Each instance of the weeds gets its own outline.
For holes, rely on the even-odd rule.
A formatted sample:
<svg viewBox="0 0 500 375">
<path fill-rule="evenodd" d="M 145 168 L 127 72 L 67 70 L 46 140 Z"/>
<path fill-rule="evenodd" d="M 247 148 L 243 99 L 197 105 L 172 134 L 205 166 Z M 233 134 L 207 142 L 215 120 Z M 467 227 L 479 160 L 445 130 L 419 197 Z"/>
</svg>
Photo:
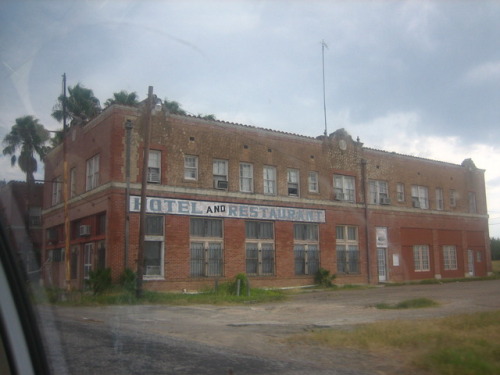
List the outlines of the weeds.
<svg viewBox="0 0 500 375">
<path fill-rule="evenodd" d="M 374 306 L 378 309 L 406 309 L 423 308 L 434 307 L 439 305 L 439 303 L 433 300 L 426 298 L 418 298 L 414 299 L 411 299 L 400 302 L 396 304 L 379 303 Z"/>
</svg>

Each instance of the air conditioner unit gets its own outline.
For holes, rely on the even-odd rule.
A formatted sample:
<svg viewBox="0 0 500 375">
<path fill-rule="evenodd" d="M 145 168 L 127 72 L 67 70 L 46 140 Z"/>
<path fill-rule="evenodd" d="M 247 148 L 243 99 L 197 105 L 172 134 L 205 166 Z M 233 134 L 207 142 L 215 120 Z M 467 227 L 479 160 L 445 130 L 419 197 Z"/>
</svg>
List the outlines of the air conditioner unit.
<svg viewBox="0 0 500 375">
<path fill-rule="evenodd" d="M 79 235 L 82 236 L 89 236 L 91 233 L 91 229 L 90 225 L 81 225 L 79 229 Z"/>
<path fill-rule="evenodd" d="M 413 207 L 416 208 L 420 208 L 420 201 L 418 200 L 413 200 Z"/>
<path fill-rule="evenodd" d="M 216 187 L 217 189 L 226 190 L 228 189 L 228 181 L 224 180 L 217 180 L 216 183 Z"/>
<path fill-rule="evenodd" d="M 343 193 L 336 193 L 335 196 L 335 200 L 340 201 L 341 201 L 345 200 L 344 195 Z"/>
<path fill-rule="evenodd" d="M 390 205 L 391 201 L 390 198 L 385 197 L 381 197 L 383 198 L 380 198 L 380 204 L 383 205 Z"/>
</svg>

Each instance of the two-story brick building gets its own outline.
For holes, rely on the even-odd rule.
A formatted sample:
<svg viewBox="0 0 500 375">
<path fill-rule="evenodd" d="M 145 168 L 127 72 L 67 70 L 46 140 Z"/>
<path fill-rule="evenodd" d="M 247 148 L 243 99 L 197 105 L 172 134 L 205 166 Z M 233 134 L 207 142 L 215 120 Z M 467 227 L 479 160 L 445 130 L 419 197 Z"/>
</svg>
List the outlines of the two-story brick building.
<svg viewBox="0 0 500 375">
<path fill-rule="evenodd" d="M 337 283 L 369 283 L 485 275 L 491 270 L 484 172 L 469 159 L 458 165 L 366 148 L 342 129 L 329 135 L 315 138 L 237 124 L 169 114 L 164 111 L 152 115 L 148 173 L 146 231 L 144 253 L 144 278 L 146 288 L 168 290 L 193 289 L 246 272 L 254 286 L 295 286 L 312 284 L 314 275 L 320 266 L 337 274 Z M 67 209 L 70 225 L 68 264 L 72 285 L 81 287 L 90 270 L 99 267 L 110 267 L 116 280 L 126 267 L 137 269 L 142 164 L 144 147 L 144 117 L 141 109 L 114 105 L 86 125 L 69 128 L 66 138 L 69 194 Z M 45 179 L 54 182 L 46 184 L 44 195 L 45 260 L 49 260 L 44 280 L 64 287 L 65 274 L 63 180 L 63 148 L 61 144 L 45 158 Z M 126 128 L 127 119 L 131 125 L 129 138 Z"/>
</svg>

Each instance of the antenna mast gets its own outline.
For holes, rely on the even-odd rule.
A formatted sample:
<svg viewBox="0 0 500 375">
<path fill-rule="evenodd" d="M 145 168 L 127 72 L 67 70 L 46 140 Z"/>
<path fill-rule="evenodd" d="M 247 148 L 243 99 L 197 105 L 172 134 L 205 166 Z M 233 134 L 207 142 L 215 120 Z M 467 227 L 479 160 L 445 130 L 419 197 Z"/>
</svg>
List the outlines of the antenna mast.
<svg viewBox="0 0 500 375">
<path fill-rule="evenodd" d="M 327 135 L 327 125 L 326 106 L 326 102 L 325 83 L 325 74 L 324 57 L 324 53 L 325 47 L 328 48 L 328 47 L 324 40 L 323 39 L 321 43 L 322 47 L 322 63 L 323 83 L 323 92 L 324 112 L 324 121 L 325 127 L 324 132 L 325 138 Z"/>
</svg>

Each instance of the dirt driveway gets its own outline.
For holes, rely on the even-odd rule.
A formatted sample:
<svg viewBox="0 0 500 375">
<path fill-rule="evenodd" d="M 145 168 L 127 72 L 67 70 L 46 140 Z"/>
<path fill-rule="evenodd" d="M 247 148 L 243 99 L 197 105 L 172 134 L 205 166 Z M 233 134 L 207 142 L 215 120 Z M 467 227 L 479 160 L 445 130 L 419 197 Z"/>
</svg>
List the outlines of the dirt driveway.
<svg viewBox="0 0 500 375">
<path fill-rule="evenodd" d="M 334 351 L 287 344 L 282 340 L 291 334 L 303 332 L 314 328 L 341 327 L 382 320 L 430 318 L 456 314 L 500 309 L 500 280 L 428 285 L 413 285 L 393 287 L 377 287 L 359 290 L 309 291 L 293 296 L 289 301 L 283 302 L 237 306 L 215 306 L 207 305 L 185 306 L 115 306 L 84 308 L 57 307 L 56 315 L 62 318 L 83 321 L 101 322 L 114 331 L 125 330 L 137 330 L 187 339 L 221 348 L 229 348 L 253 355 L 270 357 L 278 359 L 291 358 L 298 361 L 308 361 L 324 368 L 354 368 L 353 373 L 389 374 L 408 373 L 403 361 L 392 358 L 390 354 L 383 357 L 375 357 L 371 354 L 344 350 Z M 407 310 L 377 310 L 374 305 L 381 302 L 396 303 L 406 299 L 419 297 L 430 298 L 440 303 L 439 307 Z"/>
</svg>

